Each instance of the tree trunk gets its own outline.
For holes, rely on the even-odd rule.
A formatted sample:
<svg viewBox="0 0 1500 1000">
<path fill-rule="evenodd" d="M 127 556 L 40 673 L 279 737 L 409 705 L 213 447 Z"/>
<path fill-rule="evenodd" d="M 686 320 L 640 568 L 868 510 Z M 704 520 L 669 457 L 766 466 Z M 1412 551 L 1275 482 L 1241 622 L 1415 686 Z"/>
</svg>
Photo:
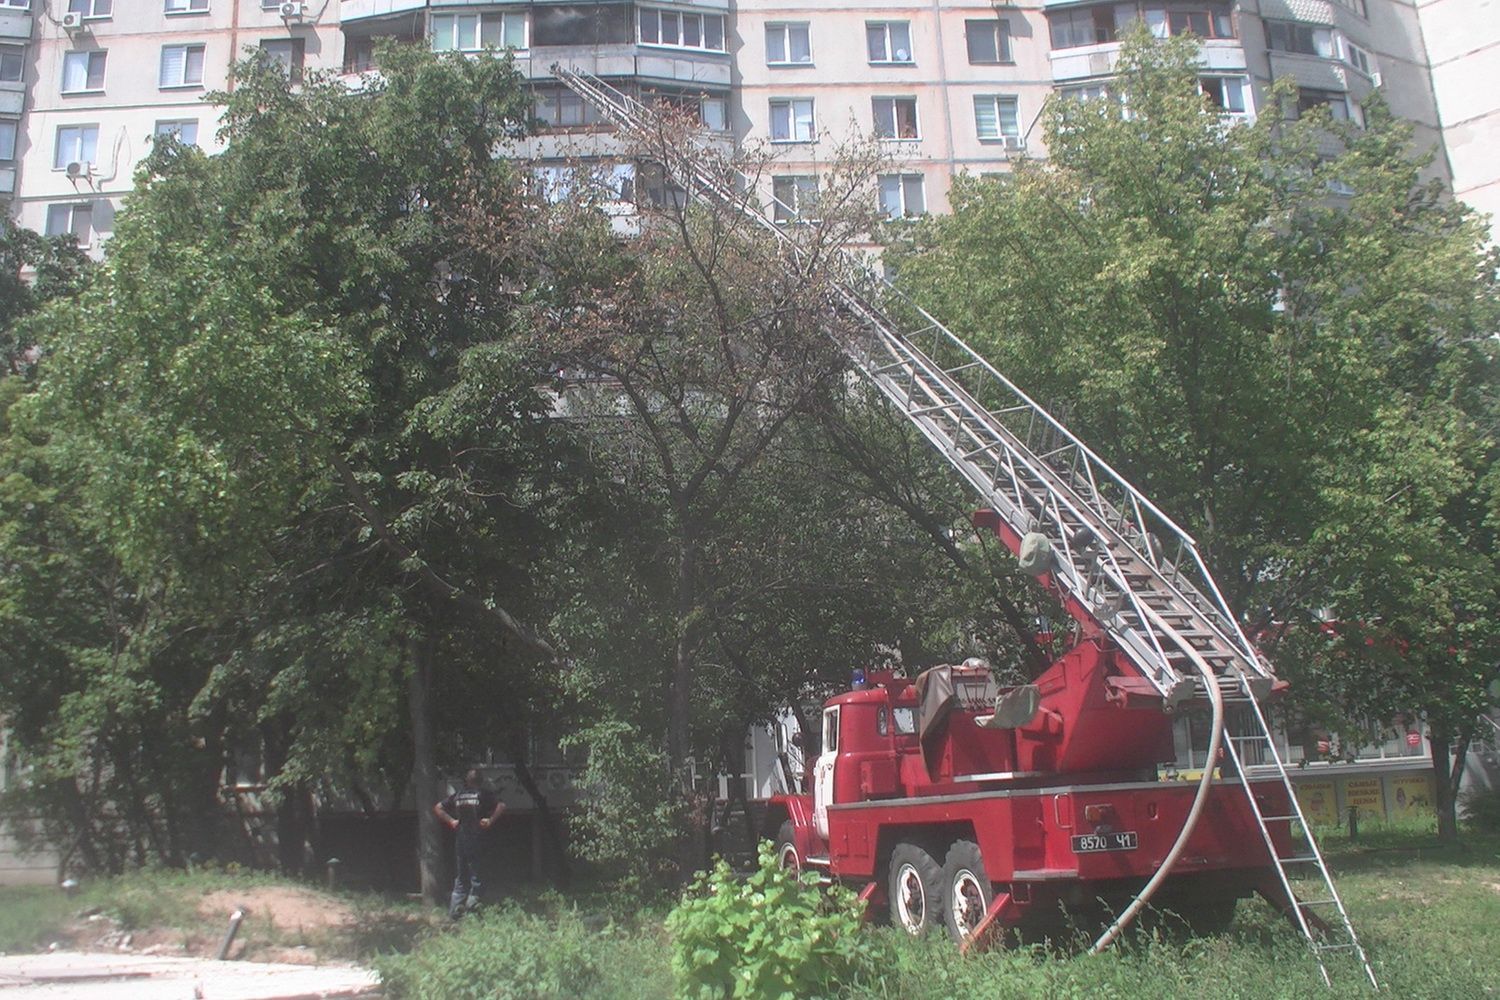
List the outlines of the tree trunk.
<svg viewBox="0 0 1500 1000">
<path fill-rule="evenodd" d="M 1452 764 L 1449 758 L 1449 735 L 1435 726 L 1428 729 L 1427 742 L 1433 750 L 1433 788 L 1437 794 L 1437 840 L 1444 844 L 1458 844 L 1458 804 L 1451 778 Z"/>
<path fill-rule="evenodd" d="M 422 897 L 432 902 L 441 902 L 444 895 L 442 872 L 442 833 L 437 818 L 430 810 L 439 797 L 434 734 L 430 704 L 431 682 L 431 643 L 425 639 L 410 644 L 411 659 L 407 687 L 413 757 L 411 792 L 417 817 L 417 856 Z"/>
<path fill-rule="evenodd" d="M 568 861 L 564 836 L 555 814 L 552 810 L 529 768 L 519 732 L 513 729 L 508 740 L 511 760 L 517 779 L 533 802 L 538 818 L 550 844 L 556 881 L 561 886 L 565 887 L 571 882 L 571 871 Z"/>
</svg>

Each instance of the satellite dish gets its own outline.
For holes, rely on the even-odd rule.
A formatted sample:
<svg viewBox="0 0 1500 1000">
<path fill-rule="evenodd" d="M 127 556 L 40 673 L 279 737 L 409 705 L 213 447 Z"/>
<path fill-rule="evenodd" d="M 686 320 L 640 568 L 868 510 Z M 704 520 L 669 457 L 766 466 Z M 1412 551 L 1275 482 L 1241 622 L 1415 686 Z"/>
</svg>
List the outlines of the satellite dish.
<svg viewBox="0 0 1500 1000">
<path fill-rule="evenodd" d="M 910 56 L 908 51 L 904 49 L 897 49 L 895 53 L 896 61 L 905 62 L 910 60 Z"/>
<path fill-rule="evenodd" d="M 88 173 L 88 164 L 78 161 L 70 161 L 66 166 L 65 170 L 66 176 L 70 179 L 77 179 L 84 176 Z"/>
</svg>

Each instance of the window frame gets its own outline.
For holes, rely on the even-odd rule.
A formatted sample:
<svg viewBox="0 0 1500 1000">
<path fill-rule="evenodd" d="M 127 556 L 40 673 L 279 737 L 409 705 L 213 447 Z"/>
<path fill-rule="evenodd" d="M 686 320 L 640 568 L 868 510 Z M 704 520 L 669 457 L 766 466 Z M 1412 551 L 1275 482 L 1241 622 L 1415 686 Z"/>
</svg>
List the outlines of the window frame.
<svg viewBox="0 0 1500 1000">
<path fill-rule="evenodd" d="M 727 54 L 728 25 L 725 15 L 713 12 L 650 6 L 641 6 L 636 9 L 635 26 L 636 44 L 681 50 L 722 54 Z M 689 18 L 697 19 L 697 44 L 686 43 L 687 31 L 686 27 Z M 671 17 L 675 23 L 674 32 L 675 41 L 664 41 L 664 15 Z M 654 38 L 647 38 L 646 24 L 648 16 L 654 19 Z M 708 41 L 712 33 L 717 33 L 718 47 L 709 46 Z M 708 27 L 710 21 L 718 23 L 715 32 L 711 33 Z"/>
<path fill-rule="evenodd" d="M 105 77 L 107 66 L 107 50 L 96 49 L 72 50 L 63 53 L 60 93 L 65 96 L 99 94 L 105 92 Z M 84 79 L 84 87 L 68 88 L 70 64 L 75 61 L 75 57 L 84 57 L 85 63 L 83 71 Z M 94 72 L 96 56 L 98 64 L 98 86 L 91 85 Z"/>
<path fill-rule="evenodd" d="M 989 144 L 1018 145 L 1021 137 L 1019 106 L 1019 96 L 1015 94 L 992 94 L 973 94 L 975 133 L 979 142 Z M 993 118 L 996 128 L 995 135 L 985 135 L 982 126 L 980 107 L 987 101 L 993 110 Z M 1005 128 L 1005 117 L 1002 113 L 1002 105 L 1009 105 L 1013 131 L 1007 132 Z"/>
<path fill-rule="evenodd" d="M 83 20 L 107 20 L 113 17 L 113 0 L 69 0 L 66 6 L 69 13 L 78 13 Z M 101 2 L 108 8 L 101 13 L 96 9 Z M 74 6 L 84 9 L 74 10 Z"/>
<path fill-rule="evenodd" d="M 9 155 L 0 155 L 0 163 L 10 163 L 16 160 L 16 148 L 21 134 L 18 119 L 5 118 L 0 120 L 0 154 L 5 154 L 4 137 L 6 130 L 9 130 Z"/>
<path fill-rule="evenodd" d="M 152 141 L 168 134 L 173 134 L 182 145 L 201 148 L 198 142 L 199 119 L 172 119 L 156 120 L 153 125 Z M 183 140 L 181 136 L 182 126 L 192 126 L 192 141 Z"/>
<path fill-rule="evenodd" d="M 209 13 L 210 7 L 210 0 L 163 0 L 163 12 L 165 16 L 172 17 L 199 15 Z"/>
<path fill-rule="evenodd" d="M 769 98 L 768 133 L 772 144 L 813 143 L 817 138 L 816 108 L 815 98 L 810 97 Z M 786 106 L 788 133 L 784 138 L 776 138 L 776 117 L 778 106 Z M 807 109 L 807 134 L 804 138 L 797 134 L 797 124 L 799 117 L 796 113 L 797 105 L 806 103 Z"/>
<path fill-rule="evenodd" d="M 15 83 L 24 83 L 26 76 L 26 44 L 13 44 L 9 42 L 0 43 L 0 82 Z M 12 59 L 16 72 L 15 78 L 9 78 L 3 75 L 3 68 L 6 64 L 7 58 Z"/>
<path fill-rule="evenodd" d="M 919 142 L 922 138 L 918 98 L 914 95 L 889 96 L 883 95 L 872 97 L 872 115 L 874 126 L 874 135 L 882 141 L 903 142 Z M 911 122 L 913 133 L 909 135 L 899 134 L 901 130 L 900 104 L 909 103 L 911 110 Z M 881 122 L 880 107 L 883 102 L 890 102 L 890 112 L 891 134 L 884 134 L 881 130 Z"/>
<path fill-rule="evenodd" d="M 158 77 L 158 90 L 183 90 L 203 87 L 206 70 L 206 44 L 201 42 L 195 43 L 177 43 L 165 44 L 160 47 Z M 181 80 L 177 82 L 165 82 L 167 51 L 179 49 L 183 51 Z M 192 51 L 196 49 L 200 54 L 198 73 L 198 79 L 194 81 L 188 80 Z"/>
<path fill-rule="evenodd" d="M 772 67 L 794 67 L 811 66 L 814 60 L 811 48 L 811 38 L 810 21 L 772 21 L 765 23 L 766 65 Z M 793 59 L 794 48 L 791 43 L 794 29 L 800 29 L 806 37 L 806 46 L 807 58 L 802 60 Z M 782 50 L 785 58 L 776 61 L 771 58 L 771 41 L 772 33 L 780 31 Z"/>
<path fill-rule="evenodd" d="M 1219 114 L 1233 116 L 1245 116 L 1251 114 L 1253 110 L 1250 94 L 1250 84 L 1247 76 L 1236 74 L 1204 74 L 1199 77 L 1200 91 L 1209 97 Z M 1226 101 L 1214 101 L 1214 96 L 1207 88 L 1209 84 L 1216 81 L 1220 84 L 1221 94 L 1227 97 L 1227 91 L 1223 89 L 1223 85 L 1232 82 L 1238 85 L 1240 108 L 1230 107 Z"/>
<path fill-rule="evenodd" d="M 1266 48 L 1270 51 L 1290 55 L 1298 55 L 1324 59 L 1334 59 L 1338 50 L 1333 29 L 1330 25 L 1312 24 L 1268 18 L 1263 20 Z M 1325 45 L 1325 51 L 1319 51 L 1320 32 Z"/>
<path fill-rule="evenodd" d="M 65 171 L 69 162 L 79 162 L 92 166 L 97 156 L 99 127 L 98 123 L 70 123 L 57 125 L 54 132 L 54 144 L 53 171 Z M 63 134 L 68 131 L 78 131 L 78 137 L 74 147 L 78 155 L 63 156 Z M 86 144 L 83 137 L 92 130 L 93 155 L 88 157 L 84 156 Z"/>
<path fill-rule="evenodd" d="M 283 45 L 287 46 L 288 58 L 284 64 L 287 72 L 288 78 L 292 83 L 300 83 L 306 68 L 306 48 L 305 39 L 298 37 L 264 37 L 259 40 L 258 52 L 259 58 L 281 64 L 281 60 L 272 53 Z"/>
<path fill-rule="evenodd" d="M 911 24 L 910 20 L 882 19 L 882 20 L 865 20 L 866 52 L 868 64 L 878 66 L 914 66 L 916 62 L 911 36 Z M 891 29 L 898 25 L 905 31 L 907 58 L 903 60 L 895 57 L 898 50 L 891 37 Z M 871 32 L 877 29 L 881 31 L 884 58 L 877 58 L 872 50 Z"/>
<path fill-rule="evenodd" d="M 31 0 L 0 0 L 0 8 L 7 8 L 20 10 L 29 12 L 31 4 Z"/>
<path fill-rule="evenodd" d="M 816 174 L 787 174 L 772 176 L 772 191 L 771 214 L 774 222 L 781 225 L 794 224 L 810 224 L 819 221 L 821 217 L 817 212 L 818 178 Z M 792 198 L 790 203 L 776 192 L 779 185 L 785 189 L 789 185 Z M 803 209 L 810 209 L 813 214 L 805 214 Z"/>
<path fill-rule="evenodd" d="M 925 175 L 921 173 L 906 172 L 900 173 L 877 175 L 877 196 L 879 200 L 879 209 L 886 221 L 897 221 L 917 218 L 928 213 L 925 195 Z M 896 180 L 896 188 L 900 201 L 900 214 L 892 214 L 886 210 L 885 190 L 886 182 L 891 179 Z M 916 211 L 911 210 L 908 196 L 910 189 L 907 184 L 915 179 L 921 202 L 920 208 Z"/>
<path fill-rule="evenodd" d="M 521 52 L 529 51 L 531 43 L 531 18 L 526 10 L 487 10 L 483 11 L 457 10 L 452 12 L 434 13 L 429 17 L 427 36 L 430 50 L 436 52 L 456 51 L 467 53 L 481 52 L 490 49 Z M 522 43 L 518 45 L 485 45 L 486 22 L 492 23 L 499 19 L 499 36 L 503 43 L 510 25 L 519 21 Z M 465 17 L 474 19 L 474 46 L 466 47 L 461 44 L 460 24 Z M 438 26 L 440 21 L 451 22 L 452 27 L 449 37 L 449 45 L 439 48 L 436 43 L 439 35 Z"/>
<path fill-rule="evenodd" d="M 1013 37 L 1008 18 L 998 16 L 991 18 L 966 18 L 964 22 L 966 53 L 970 65 L 1011 65 L 1015 63 L 1014 54 Z M 996 54 L 996 59 L 975 59 L 971 33 L 977 30 L 984 30 L 993 41 Z"/>
<path fill-rule="evenodd" d="M 73 236 L 78 246 L 85 247 L 90 244 L 93 232 L 92 203 L 76 202 L 56 202 L 48 205 L 42 233 L 49 237 L 69 235 Z M 67 225 L 58 232 L 53 225 L 54 212 L 59 209 L 67 211 Z M 78 222 L 80 211 L 84 214 L 86 221 L 80 234 Z"/>
</svg>

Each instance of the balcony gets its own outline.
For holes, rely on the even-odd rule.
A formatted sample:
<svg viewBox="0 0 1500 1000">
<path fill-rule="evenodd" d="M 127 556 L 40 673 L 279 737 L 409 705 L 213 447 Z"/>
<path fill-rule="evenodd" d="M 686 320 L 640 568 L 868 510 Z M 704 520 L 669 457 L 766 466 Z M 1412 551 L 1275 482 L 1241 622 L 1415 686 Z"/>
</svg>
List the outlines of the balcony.
<svg viewBox="0 0 1500 1000">
<path fill-rule="evenodd" d="M 1050 54 L 1053 81 L 1060 83 L 1112 74 L 1119 54 L 1120 43 L 1113 42 L 1091 46 L 1053 50 Z M 1244 73 L 1247 66 L 1245 54 L 1238 40 L 1210 41 L 1203 42 L 1200 54 L 1200 64 L 1205 71 L 1218 73 L 1229 72 Z"/>
<path fill-rule="evenodd" d="M 340 23 L 377 18 L 424 9 L 428 6 L 426 0 L 341 0 L 339 8 Z"/>
</svg>

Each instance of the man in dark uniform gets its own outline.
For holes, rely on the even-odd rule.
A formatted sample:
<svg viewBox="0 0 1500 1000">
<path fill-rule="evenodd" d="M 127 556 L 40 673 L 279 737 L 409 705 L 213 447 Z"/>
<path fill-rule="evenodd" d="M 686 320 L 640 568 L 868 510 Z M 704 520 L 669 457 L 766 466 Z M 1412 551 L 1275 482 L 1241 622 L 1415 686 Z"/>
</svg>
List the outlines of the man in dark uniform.
<svg viewBox="0 0 1500 1000">
<path fill-rule="evenodd" d="M 456 920 L 466 907 L 472 908 L 480 902 L 482 891 L 481 873 L 483 866 L 483 833 L 488 830 L 504 811 L 504 804 L 489 790 L 482 786 L 480 772 L 472 767 L 466 774 L 463 788 L 432 806 L 434 814 L 451 829 L 456 830 L 456 875 L 449 907 L 449 917 Z"/>
</svg>

